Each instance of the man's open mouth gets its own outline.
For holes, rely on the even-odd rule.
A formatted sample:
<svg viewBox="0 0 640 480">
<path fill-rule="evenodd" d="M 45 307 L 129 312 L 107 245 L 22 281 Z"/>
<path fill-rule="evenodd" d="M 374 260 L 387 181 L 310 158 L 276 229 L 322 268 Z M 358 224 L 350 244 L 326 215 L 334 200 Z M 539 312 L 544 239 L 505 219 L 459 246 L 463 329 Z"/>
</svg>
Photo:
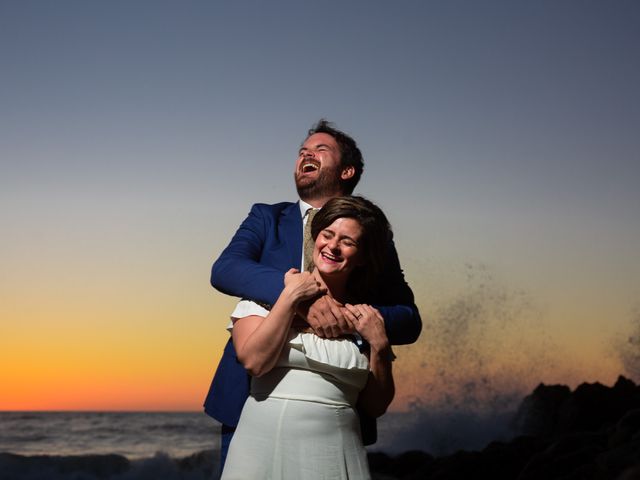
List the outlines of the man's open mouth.
<svg viewBox="0 0 640 480">
<path fill-rule="evenodd" d="M 301 173 L 310 173 L 319 170 L 320 166 L 319 163 L 311 161 L 306 161 L 301 165 L 300 169 Z"/>
</svg>

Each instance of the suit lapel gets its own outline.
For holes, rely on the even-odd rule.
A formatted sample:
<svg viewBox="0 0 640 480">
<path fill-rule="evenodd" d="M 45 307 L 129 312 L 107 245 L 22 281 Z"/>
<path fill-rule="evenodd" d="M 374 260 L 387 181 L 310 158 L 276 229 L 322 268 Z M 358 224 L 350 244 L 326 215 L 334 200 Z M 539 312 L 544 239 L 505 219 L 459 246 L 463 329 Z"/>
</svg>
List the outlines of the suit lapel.
<svg viewBox="0 0 640 480">
<path fill-rule="evenodd" d="M 302 219 L 300 213 L 300 207 L 298 201 L 283 210 L 281 215 L 280 228 L 280 237 L 287 246 L 287 250 L 289 253 L 291 265 L 295 268 L 299 269 L 301 265 L 302 243 Z"/>
</svg>

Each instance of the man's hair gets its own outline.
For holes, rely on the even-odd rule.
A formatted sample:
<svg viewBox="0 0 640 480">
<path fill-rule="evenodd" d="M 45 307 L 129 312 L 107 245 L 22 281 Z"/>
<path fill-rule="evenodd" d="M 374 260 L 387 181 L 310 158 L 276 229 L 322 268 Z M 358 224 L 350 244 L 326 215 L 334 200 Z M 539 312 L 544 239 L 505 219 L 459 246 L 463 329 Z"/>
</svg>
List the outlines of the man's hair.
<svg viewBox="0 0 640 480">
<path fill-rule="evenodd" d="M 334 221 L 340 218 L 350 218 L 356 220 L 362 229 L 362 234 L 358 242 L 358 247 L 364 261 L 364 265 L 356 268 L 351 274 L 347 283 L 347 289 L 354 301 L 361 301 L 367 297 L 373 287 L 379 280 L 384 268 L 389 246 L 393 236 L 390 224 L 382 210 L 372 202 L 360 196 L 344 196 L 331 199 L 320 209 L 312 220 L 311 231 L 314 242 L 320 232 L 331 225 Z"/>
<path fill-rule="evenodd" d="M 354 139 L 345 133 L 335 128 L 332 123 L 324 119 L 320 119 L 308 132 L 308 137 L 317 133 L 324 133 L 333 137 L 338 145 L 340 150 L 341 158 L 341 164 L 342 168 L 350 166 L 354 167 L 355 172 L 352 177 L 341 182 L 343 194 L 348 195 L 352 193 L 360 179 L 364 168 L 363 156 Z"/>
</svg>

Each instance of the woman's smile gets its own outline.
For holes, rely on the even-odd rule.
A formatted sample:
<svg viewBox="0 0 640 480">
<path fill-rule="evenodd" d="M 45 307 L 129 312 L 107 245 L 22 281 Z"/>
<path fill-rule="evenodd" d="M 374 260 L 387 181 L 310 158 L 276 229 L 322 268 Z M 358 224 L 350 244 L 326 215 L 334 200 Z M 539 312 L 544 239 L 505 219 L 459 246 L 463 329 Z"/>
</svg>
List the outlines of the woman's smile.
<svg viewBox="0 0 640 480">
<path fill-rule="evenodd" d="M 362 234 L 362 228 L 356 220 L 351 218 L 338 218 L 331 225 L 319 232 L 315 244 L 315 250 L 314 254 L 316 267 L 320 272 L 328 275 L 341 273 L 346 274 L 350 273 L 355 267 L 361 263 L 361 257 L 358 243 Z"/>
</svg>

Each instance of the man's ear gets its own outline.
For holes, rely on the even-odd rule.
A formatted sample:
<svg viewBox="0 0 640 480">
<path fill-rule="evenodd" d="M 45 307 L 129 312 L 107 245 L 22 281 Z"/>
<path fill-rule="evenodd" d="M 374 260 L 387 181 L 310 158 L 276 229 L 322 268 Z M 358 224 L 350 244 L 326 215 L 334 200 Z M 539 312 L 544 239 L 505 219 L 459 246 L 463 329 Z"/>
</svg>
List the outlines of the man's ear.
<svg viewBox="0 0 640 480">
<path fill-rule="evenodd" d="M 355 168 L 352 166 L 348 166 L 343 168 L 341 174 L 341 178 L 342 180 L 346 180 L 352 178 L 355 174 Z"/>
</svg>

